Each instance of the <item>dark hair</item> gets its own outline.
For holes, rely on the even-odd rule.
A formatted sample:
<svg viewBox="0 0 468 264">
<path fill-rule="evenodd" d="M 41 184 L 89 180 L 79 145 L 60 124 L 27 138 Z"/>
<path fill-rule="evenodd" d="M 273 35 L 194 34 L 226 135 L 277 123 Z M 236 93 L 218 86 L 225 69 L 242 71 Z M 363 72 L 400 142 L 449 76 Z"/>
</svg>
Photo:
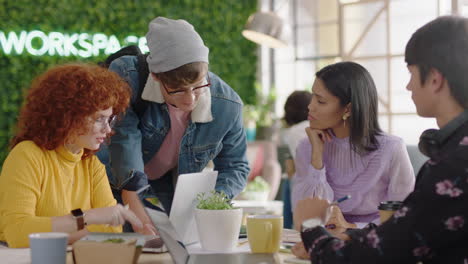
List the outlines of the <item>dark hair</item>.
<svg viewBox="0 0 468 264">
<path fill-rule="evenodd" d="M 33 80 L 18 119 L 17 131 L 11 142 L 12 148 L 23 140 L 30 140 L 40 147 L 49 150 L 55 149 L 66 142 L 69 137 L 83 132 L 89 123 L 88 117 L 99 111 L 112 107 L 114 116 L 124 113 L 130 101 L 130 89 L 127 83 L 117 74 L 99 66 L 87 64 L 68 64 L 53 67 Z M 96 151 L 85 149 L 82 159 L 87 158 Z"/>
<path fill-rule="evenodd" d="M 308 115 L 308 106 L 310 102 L 313 94 L 308 91 L 296 91 L 289 95 L 285 103 L 284 108 L 285 113 L 284 118 L 287 125 L 291 126 L 307 119 Z"/>
<path fill-rule="evenodd" d="M 378 122 L 378 102 L 377 91 L 373 79 L 367 70 L 362 66 L 353 62 L 341 62 L 324 67 L 316 73 L 316 77 L 322 80 L 327 90 L 340 99 L 341 106 L 345 106 L 351 102 L 351 115 L 349 119 L 350 133 L 350 144 L 352 149 L 360 154 L 378 149 L 378 143 L 376 136 L 382 132 Z"/>
<path fill-rule="evenodd" d="M 429 72 L 433 68 L 439 71 L 448 82 L 452 96 L 464 109 L 468 108 L 468 89 L 465 88 L 468 83 L 468 19 L 463 17 L 451 16 L 442 16 L 426 24 L 417 30 L 411 37 L 406 46 L 405 55 L 405 62 L 409 65 L 416 65 L 420 73 L 421 85 L 425 82 Z"/>
<path fill-rule="evenodd" d="M 157 78 L 166 85 L 171 88 L 175 88 L 187 86 L 192 84 L 203 76 L 207 74 L 208 70 L 208 64 L 205 62 L 193 62 L 181 66 L 175 69 L 166 72 L 158 73 L 153 73 Z"/>
</svg>

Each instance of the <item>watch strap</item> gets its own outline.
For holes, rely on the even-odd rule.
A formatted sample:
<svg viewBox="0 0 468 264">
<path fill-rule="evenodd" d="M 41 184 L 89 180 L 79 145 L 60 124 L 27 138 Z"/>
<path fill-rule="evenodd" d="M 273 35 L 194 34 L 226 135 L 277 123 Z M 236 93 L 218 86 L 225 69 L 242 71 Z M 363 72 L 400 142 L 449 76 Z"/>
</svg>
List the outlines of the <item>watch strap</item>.
<svg viewBox="0 0 468 264">
<path fill-rule="evenodd" d="M 85 228 L 86 224 L 84 220 L 85 213 L 84 215 L 83 211 L 79 208 L 71 211 L 72 215 L 75 219 L 76 220 L 77 230 L 81 230 Z"/>
</svg>

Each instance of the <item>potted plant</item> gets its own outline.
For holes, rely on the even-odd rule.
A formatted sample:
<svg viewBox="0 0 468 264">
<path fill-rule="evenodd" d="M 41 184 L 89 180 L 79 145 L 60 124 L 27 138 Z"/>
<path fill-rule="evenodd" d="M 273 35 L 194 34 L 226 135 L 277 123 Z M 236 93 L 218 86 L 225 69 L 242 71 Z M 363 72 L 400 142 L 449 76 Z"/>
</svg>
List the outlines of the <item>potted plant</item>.
<svg viewBox="0 0 468 264">
<path fill-rule="evenodd" d="M 259 82 L 255 82 L 256 96 L 256 103 L 255 107 L 256 115 L 256 140 L 271 140 L 275 132 L 275 122 L 276 120 L 274 107 L 275 109 L 276 95 L 275 89 L 273 86 L 268 93 L 265 92 Z"/>
<path fill-rule="evenodd" d="M 200 193 L 197 198 L 198 204 L 195 210 L 195 216 L 199 238 L 202 248 L 206 250 L 220 252 L 225 252 L 232 251 L 237 244 L 242 220 L 242 209 L 233 207 L 230 199 L 222 192 L 213 191 L 208 195 L 205 193 Z"/>
<path fill-rule="evenodd" d="M 262 201 L 267 201 L 270 190 L 270 187 L 268 183 L 260 176 L 256 176 L 252 181 L 247 184 L 245 189 L 240 194 L 238 198 L 235 199 L 247 200 Z"/>
</svg>

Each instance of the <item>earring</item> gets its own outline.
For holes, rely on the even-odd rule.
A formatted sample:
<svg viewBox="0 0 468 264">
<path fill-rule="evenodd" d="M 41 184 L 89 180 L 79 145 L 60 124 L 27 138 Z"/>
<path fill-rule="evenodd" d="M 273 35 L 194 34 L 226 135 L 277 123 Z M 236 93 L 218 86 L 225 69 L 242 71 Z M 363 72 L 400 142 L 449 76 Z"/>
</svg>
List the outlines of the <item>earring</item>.
<svg viewBox="0 0 468 264">
<path fill-rule="evenodd" d="M 349 117 L 346 115 L 347 114 L 343 115 L 342 120 L 343 118 L 343 126 L 345 129 L 346 125 L 346 119 Z"/>
</svg>

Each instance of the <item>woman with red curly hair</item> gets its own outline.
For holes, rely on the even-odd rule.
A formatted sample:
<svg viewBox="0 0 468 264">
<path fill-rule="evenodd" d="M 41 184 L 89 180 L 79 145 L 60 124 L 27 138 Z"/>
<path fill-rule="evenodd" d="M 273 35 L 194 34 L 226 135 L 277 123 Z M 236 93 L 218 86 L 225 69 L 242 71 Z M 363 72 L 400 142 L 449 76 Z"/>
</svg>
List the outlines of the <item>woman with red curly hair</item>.
<svg viewBox="0 0 468 264">
<path fill-rule="evenodd" d="M 28 247 L 28 234 L 38 232 L 65 232 L 70 234 L 69 243 L 83 236 L 89 231 L 96 232 L 121 232 L 121 225 L 127 220 L 133 225 L 141 228 L 141 223 L 132 212 L 117 204 L 112 194 L 105 169 L 94 154 L 109 135 L 116 116 L 124 112 L 129 104 L 130 91 L 126 83 L 116 74 L 100 67 L 83 64 L 71 64 L 54 67 L 34 80 L 18 119 L 18 131 L 12 141 L 12 149 L 5 161 L 0 176 L 0 240 L 6 242 L 11 247 Z"/>
</svg>

